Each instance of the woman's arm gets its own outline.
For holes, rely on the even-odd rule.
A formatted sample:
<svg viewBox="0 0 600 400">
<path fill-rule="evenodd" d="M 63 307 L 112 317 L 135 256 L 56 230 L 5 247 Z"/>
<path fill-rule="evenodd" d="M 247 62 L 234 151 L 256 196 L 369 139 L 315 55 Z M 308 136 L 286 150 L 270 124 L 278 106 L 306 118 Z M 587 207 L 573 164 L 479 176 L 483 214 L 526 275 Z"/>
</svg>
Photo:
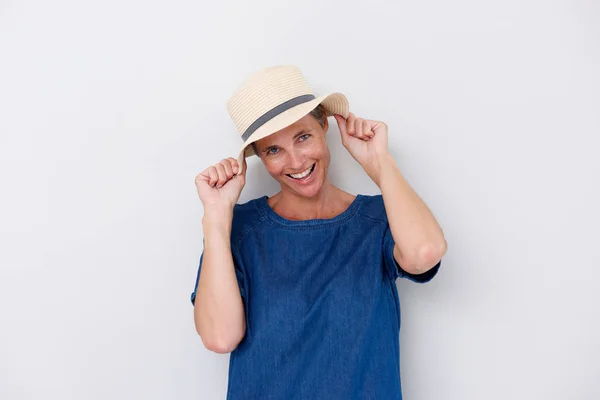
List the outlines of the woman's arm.
<svg viewBox="0 0 600 400">
<path fill-rule="evenodd" d="M 377 157 L 377 162 L 373 163 L 371 171 L 367 171 L 381 190 L 388 219 L 395 244 L 394 257 L 400 266 L 407 272 L 414 274 L 424 273 L 436 265 L 444 255 L 447 249 L 447 244 L 442 229 L 429 209 L 400 173 L 395 161 L 388 151 Z"/>
<path fill-rule="evenodd" d="M 196 329 L 207 349 L 219 353 L 227 353 L 233 351 L 245 335 L 246 325 L 244 308 L 234 268 L 230 245 L 231 229 L 233 211 L 228 207 L 217 207 L 204 210 L 203 224 L 204 238 L 204 250 L 194 308 L 194 317 Z"/>
<path fill-rule="evenodd" d="M 395 244 L 394 257 L 403 270 L 412 274 L 418 274 L 423 273 L 434 267 L 446 252 L 447 244 L 441 228 L 428 208 L 402 176 L 393 158 L 388 150 L 388 126 L 383 122 L 358 118 L 351 112 L 346 120 L 341 115 L 334 115 L 339 127 L 343 145 L 359 163 L 381 190 L 390 227 Z"/>
</svg>

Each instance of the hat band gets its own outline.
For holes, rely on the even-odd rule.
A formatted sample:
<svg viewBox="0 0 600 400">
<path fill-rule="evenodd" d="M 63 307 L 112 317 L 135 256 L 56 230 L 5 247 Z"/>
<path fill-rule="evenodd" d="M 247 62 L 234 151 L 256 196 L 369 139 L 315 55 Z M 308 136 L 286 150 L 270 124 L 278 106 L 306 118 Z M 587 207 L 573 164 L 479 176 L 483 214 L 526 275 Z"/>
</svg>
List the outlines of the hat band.
<svg viewBox="0 0 600 400">
<path fill-rule="evenodd" d="M 251 135 L 259 128 L 268 121 L 287 110 L 297 105 L 305 103 L 315 99 L 316 97 L 311 94 L 306 95 L 302 95 L 291 99 L 279 105 L 268 111 L 252 123 L 248 129 L 242 134 L 242 139 L 245 143 Z"/>
</svg>

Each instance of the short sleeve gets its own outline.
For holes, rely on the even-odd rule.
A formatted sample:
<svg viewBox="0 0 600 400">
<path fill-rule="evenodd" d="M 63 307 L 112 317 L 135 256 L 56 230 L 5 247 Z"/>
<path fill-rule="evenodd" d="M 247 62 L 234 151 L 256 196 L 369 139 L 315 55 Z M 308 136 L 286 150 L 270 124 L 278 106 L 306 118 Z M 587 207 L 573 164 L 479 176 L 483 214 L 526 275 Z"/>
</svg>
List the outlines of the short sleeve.
<svg viewBox="0 0 600 400">
<path fill-rule="evenodd" d="M 437 273 L 441 264 L 441 260 L 432 268 L 426 272 L 421 274 L 412 274 L 405 271 L 402 268 L 396 261 L 394 257 L 393 251 L 395 244 L 389 225 L 389 223 L 386 223 L 386 227 L 384 235 L 383 246 L 383 255 L 385 271 L 394 282 L 399 277 L 408 279 L 418 283 L 425 283 L 431 280 Z"/>
<path fill-rule="evenodd" d="M 235 272 L 239 287 L 241 296 L 245 299 L 246 295 L 244 281 L 244 276 L 243 272 L 238 263 L 234 254 L 232 252 L 232 257 L 233 259 Z M 204 249 L 201 254 L 196 277 L 195 284 L 192 292 L 190 298 L 192 305 L 196 304 L 195 303 L 195 299 L 202 265 Z"/>
</svg>

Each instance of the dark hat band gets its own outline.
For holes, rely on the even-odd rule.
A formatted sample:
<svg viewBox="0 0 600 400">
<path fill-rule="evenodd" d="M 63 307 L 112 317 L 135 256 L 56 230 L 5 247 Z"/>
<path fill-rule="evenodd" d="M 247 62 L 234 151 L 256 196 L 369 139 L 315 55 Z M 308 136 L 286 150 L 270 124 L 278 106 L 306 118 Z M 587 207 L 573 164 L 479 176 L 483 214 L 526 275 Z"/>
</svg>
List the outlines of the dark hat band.
<svg viewBox="0 0 600 400">
<path fill-rule="evenodd" d="M 243 141 L 246 142 L 249 137 L 259 128 L 274 117 L 295 106 L 314 100 L 316 97 L 311 94 L 306 95 L 302 95 L 291 99 L 279 105 L 268 111 L 253 122 L 247 130 L 241 135 Z"/>
</svg>

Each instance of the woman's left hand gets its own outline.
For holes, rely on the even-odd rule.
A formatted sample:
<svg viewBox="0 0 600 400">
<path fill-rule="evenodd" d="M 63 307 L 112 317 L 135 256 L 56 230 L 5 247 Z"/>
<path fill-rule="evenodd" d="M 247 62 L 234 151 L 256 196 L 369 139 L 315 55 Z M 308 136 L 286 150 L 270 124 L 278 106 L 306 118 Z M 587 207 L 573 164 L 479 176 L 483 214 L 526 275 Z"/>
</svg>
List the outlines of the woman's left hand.
<svg viewBox="0 0 600 400">
<path fill-rule="evenodd" d="M 358 118 L 351 112 L 348 118 L 344 119 L 341 115 L 334 115 L 339 127 L 343 145 L 357 162 L 366 170 L 368 170 L 379 161 L 380 157 L 388 154 L 388 126 L 383 122 Z"/>
</svg>

